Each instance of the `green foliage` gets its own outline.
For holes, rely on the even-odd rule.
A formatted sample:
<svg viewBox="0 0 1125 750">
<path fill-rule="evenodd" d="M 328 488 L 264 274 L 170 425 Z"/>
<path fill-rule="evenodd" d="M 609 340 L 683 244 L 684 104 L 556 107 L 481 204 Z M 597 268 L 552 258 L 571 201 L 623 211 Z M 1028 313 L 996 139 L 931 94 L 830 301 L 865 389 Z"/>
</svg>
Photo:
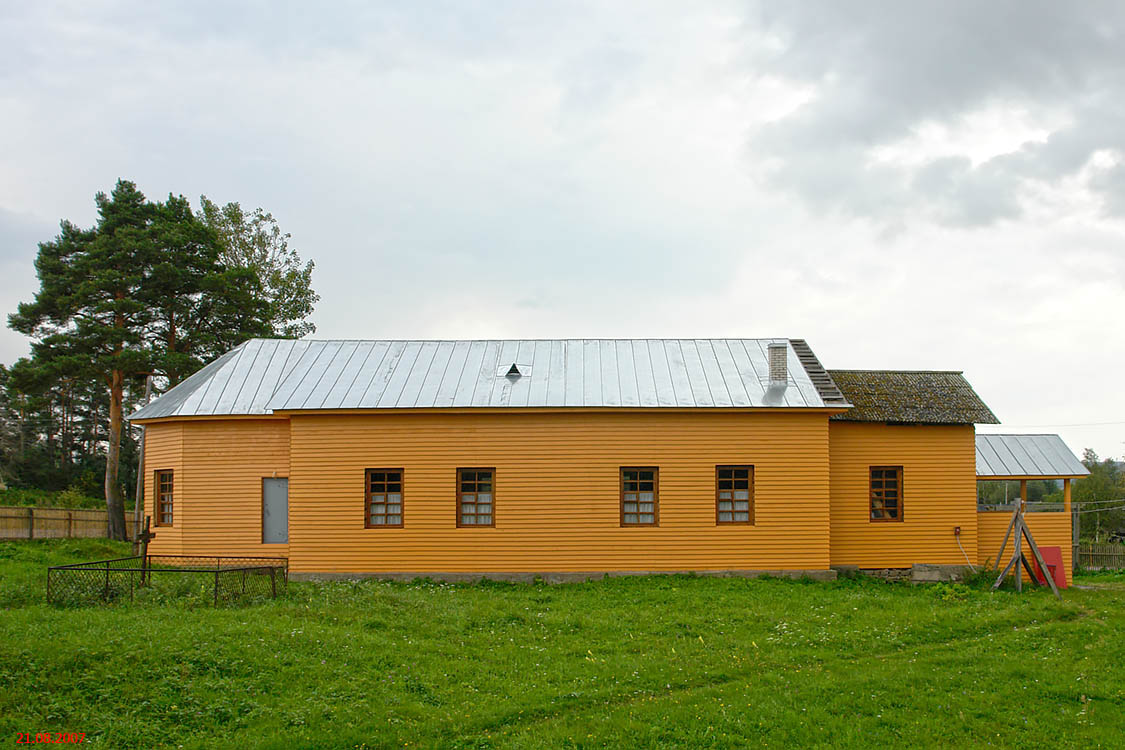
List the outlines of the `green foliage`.
<svg viewBox="0 0 1125 750">
<path fill-rule="evenodd" d="M 930 592 L 933 596 L 945 602 L 961 602 L 967 600 L 970 596 L 973 590 L 967 585 L 960 583 L 937 582 L 929 586 Z"/>
<path fill-rule="evenodd" d="M 978 501 L 984 504 L 997 505 L 1008 503 L 1013 503 L 1020 498 L 1020 481 L 1008 481 L 990 480 L 977 482 L 978 492 Z M 1060 480 L 1029 480 L 1028 484 L 1028 502 L 1063 502 Z"/>
<path fill-rule="evenodd" d="M 154 371 L 166 377 L 168 385 L 174 385 L 200 368 L 203 364 L 245 340 L 271 333 L 267 323 L 269 307 L 263 296 L 263 286 L 253 271 L 223 263 L 223 247 L 216 232 L 194 214 L 186 199 L 170 195 L 166 202 L 156 205 L 158 215 L 152 231 L 162 251 L 155 257 L 147 279 L 146 290 L 151 299 L 148 307 L 152 317 L 152 329 L 149 346 L 156 359 Z"/>
<path fill-rule="evenodd" d="M 827 747 L 1113 747 L 1125 732 L 1125 676 L 1118 667 L 1125 655 L 1125 586 L 1110 581 L 1093 590 L 1067 590 L 1061 603 L 1045 591 L 990 592 L 960 585 L 910 587 L 861 578 L 830 583 L 681 576 L 611 578 L 573 586 L 359 582 L 291 583 L 288 597 L 262 604 L 216 608 L 193 598 L 73 609 L 41 605 L 44 565 L 123 554 L 128 546 L 91 542 L 0 542 L 0 732 L 52 729 L 84 731 L 93 747 L 391 747 L 640 747 L 644 748 Z"/>
<path fill-rule="evenodd" d="M 236 201 L 220 206 L 202 195 L 199 219 L 216 233 L 222 246 L 222 260 L 228 268 L 249 271 L 261 284 L 261 301 L 266 305 L 265 324 L 270 336 L 296 338 L 315 332 L 315 325 L 307 320 L 320 296 L 312 290 L 311 281 L 314 261 L 303 262 L 296 250 L 289 247 L 290 234 L 282 232 L 273 216 L 259 207 L 247 214 Z"/>
<path fill-rule="evenodd" d="M 0 491 L 0 505 L 8 506 L 71 508 L 98 509 L 104 508 L 104 499 L 84 493 L 76 487 L 58 491 L 49 491 L 36 489 L 11 488 Z"/>
<path fill-rule="evenodd" d="M 40 244 L 35 263 L 41 286 L 32 301 L 21 303 L 8 325 L 32 338 L 32 356 L 0 370 L 0 474 L 14 486 L 56 490 L 75 485 L 85 492 L 104 491 L 114 533 L 122 534 L 121 498 L 134 487 L 136 444 L 123 421 L 147 375 L 154 375 L 158 387 L 173 386 L 210 360 L 248 338 L 278 334 L 295 335 L 312 329 L 304 322 L 317 298 L 310 288 L 312 262 L 303 265 L 270 215 L 259 210 L 245 217 L 235 204 L 196 216 L 185 197 L 170 195 L 162 202 L 149 201 L 130 181 L 119 180 L 110 194 L 97 194 L 98 220 L 92 228 L 82 228 L 63 220 L 58 237 Z"/>
<path fill-rule="evenodd" d="M 1073 501 L 1084 504 L 1080 509 L 1093 512 L 1083 513 L 1080 522 L 1081 539 L 1089 541 L 1102 541 L 1113 531 L 1125 531 L 1125 499 L 1125 473 L 1119 463 L 1111 459 L 1101 460 L 1093 450 L 1088 449 L 1084 452 L 1082 462 L 1090 472 L 1089 476 L 1076 481 L 1073 487 Z"/>
</svg>

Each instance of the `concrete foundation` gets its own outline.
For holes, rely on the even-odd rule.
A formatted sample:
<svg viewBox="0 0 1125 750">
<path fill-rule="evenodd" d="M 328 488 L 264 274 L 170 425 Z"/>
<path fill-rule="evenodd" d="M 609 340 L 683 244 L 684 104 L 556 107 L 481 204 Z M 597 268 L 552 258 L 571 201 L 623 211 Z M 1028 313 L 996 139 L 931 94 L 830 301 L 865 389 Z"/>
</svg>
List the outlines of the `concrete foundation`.
<svg viewBox="0 0 1125 750">
<path fill-rule="evenodd" d="M 961 581 L 971 574 L 971 570 L 967 565 L 915 564 L 912 568 L 911 582 L 915 583 L 938 582 L 950 582 Z"/>
<path fill-rule="evenodd" d="M 807 578 L 818 581 L 837 580 L 837 571 L 830 570 L 730 570 L 708 571 L 618 571 L 586 572 L 495 572 L 473 573 L 412 572 L 341 573 L 291 572 L 288 579 L 296 581 L 356 580 L 373 578 L 381 580 L 406 581 L 421 579 L 431 579 L 444 582 L 472 583 L 484 580 L 518 583 L 530 583 L 541 581 L 550 584 L 575 583 L 612 577 L 663 575 L 692 575 L 704 577 L 735 577 L 746 578 L 773 577 L 794 579 Z"/>
<path fill-rule="evenodd" d="M 831 567 L 840 578 L 852 578 L 862 575 L 873 577 L 892 582 L 904 582 L 908 581 L 912 583 L 945 582 L 962 581 L 972 570 L 966 565 L 932 564 L 916 563 L 909 568 L 862 568 L 857 565 L 835 565 Z"/>
<path fill-rule="evenodd" d="M 861 568 L 860 572 L 865 575 L 891 582 L 901 582 L 911 580 L 912 568 Z"/>
</svg>

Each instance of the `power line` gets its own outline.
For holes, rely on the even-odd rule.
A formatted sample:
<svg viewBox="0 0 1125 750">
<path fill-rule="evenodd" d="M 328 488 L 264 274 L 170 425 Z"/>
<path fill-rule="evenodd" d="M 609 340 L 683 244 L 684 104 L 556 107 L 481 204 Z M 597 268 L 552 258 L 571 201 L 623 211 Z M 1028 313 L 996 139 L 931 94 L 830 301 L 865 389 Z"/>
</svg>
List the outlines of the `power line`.
<svg viewBox="0 0 1125 750">
<path fill-rule="evenodd" d="M 1080 427 L 1125 425 L 1125 421 L 1112 421 L 1108 422 L 1081 423 L 1061 424 L 1044 424 L 1022 425 L 1003 424 L 998 427 L 1007 428 L 1018 428 L 1022 429 L 1039 428 Z"/>
</svg>

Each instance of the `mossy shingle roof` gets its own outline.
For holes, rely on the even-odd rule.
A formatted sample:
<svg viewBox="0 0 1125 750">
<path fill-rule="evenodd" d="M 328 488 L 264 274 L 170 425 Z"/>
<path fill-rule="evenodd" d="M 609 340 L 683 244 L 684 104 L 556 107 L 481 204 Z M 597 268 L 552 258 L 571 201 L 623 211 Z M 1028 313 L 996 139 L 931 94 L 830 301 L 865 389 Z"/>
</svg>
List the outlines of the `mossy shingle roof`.
<svg viewBox="0 0 1125 750">
<path fill-rule="evenodd" d="M 947 371 L 834 370 L 830 370 L 829 375 L 853 407 L 832 419 L 843 421 L 936 424 L 998 424 L 999 420 L 973 389 L 961 372 Z"/>
</svg>

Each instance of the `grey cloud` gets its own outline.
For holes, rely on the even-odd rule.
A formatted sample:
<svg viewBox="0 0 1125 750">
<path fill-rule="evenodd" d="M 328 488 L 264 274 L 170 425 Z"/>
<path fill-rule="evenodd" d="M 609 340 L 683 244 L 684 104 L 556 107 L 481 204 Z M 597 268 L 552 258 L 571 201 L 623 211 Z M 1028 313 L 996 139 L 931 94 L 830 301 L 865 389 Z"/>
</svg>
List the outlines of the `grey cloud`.
<svg viewBox="0 0 1125 750">
<path fill-rule="evenodd" d="M 59 231 L 49 223 L 30 215 L 11 211 L 0 206 L 0 263 L 17 262 L 30 262 L 36 255 L 39 242 L 51 240 Z"/>
<path fill-rule="evenodd" d="M 1125 397 L 1109 387 L 1079 394 L 1050 367 L 1065 341 L 1068 368 L 1081 374 L 1121 370 L 1122 352 L 1107 346 L 1121 317 L 1122 223 L 1091 215 L 1080 191 L 1064 194 L 1059 216 L 1020 217 L 1022 195 L 1082 168 L 1097 145 L 1118 143 L 1125 125 L 1117 6 L 950 2 L 771 4 L 748 14 L 745 0 L 702 2 L 389 2 L 191 4 L 48 1 L 0 4 L 0 139 L 8 147 L 0 182 L 0 311 L 34 295 L 34 243 L 54 236 L 58 218 L 93 223 L 93 194 L 126 176 L 156 199 L 170 191 L 268 208 L 316 267 L 318 336 L 455 337 L 802 335 L 835 367 L 975 367 L 973 381 L 998 412 L 1026 423 L 1097 421 L 1125 404 Z M 899 141 L 920 123 L 948 123 L 998 102 L 1051 113 L 1056 133 L 982 163 L 949 151 L 910 163 L 870 160 L 870 149 Z M 750 123 L 776 116 L 808 89 L 816 95 L 797 111 L 751 133 L 750 163 L 739 163 Z M 1099 172 L 1091 185 L 1118 212 L 1125 174 Z M 0 328 L 0 354 L 8 362 L 28 350 L 24 337 Z M 1117 453 L 1120 443 L 1091 437 L 1099 452 Z M 1013 356 L 1028 360 L 1013 381 Z"/>
<path fill-rule="evenodd" d="M 772 184 L 800 195 L 814 206 L 891 221 L 905 211 L 918 210 L 945 224 L 979 226 L 1020 214 L 1019 191 L 1027 179 L 1053 182 L 1077 172 L 1098 149 L 1125 149 L 1125 118 L 1119 97 L 1125 78 L 1125 6 L 1115 2 L 1071 3 L 1009 1 L 985 3 L 959 2 L 770 3 L 760 20 L 784 41 L 782 51 L 753 61 L 793 81 L 817 86 L 814 100 L 750 136 L 753 154 L 773 157 L 779 166 L 769 175 Z M 907 138 L 916 127 L 929 123 L 955 123 L 961 117 L 991 105 L 1014 105 L 1035 113 L 1064 113 L 1069 121 L 1041 144 L 1031 144 L 973 167 L 966 161 L 942 159 L 911 166 L 871 163 L 871 149 Z M 1108 178 L 1093 185 L 1113 207 L 1125 199 L 1120 182 Z"/>
<path fill-rule="evenodd" d="M 1125 218 L 1125 164 L 1119 164 L 1100 175 L 1096 182 L 1097 186 L 1106 194 L 1107 198 L 1105 205 L 1106 212 L 1110 215 L 1119 218 Z"/>
</svg>

